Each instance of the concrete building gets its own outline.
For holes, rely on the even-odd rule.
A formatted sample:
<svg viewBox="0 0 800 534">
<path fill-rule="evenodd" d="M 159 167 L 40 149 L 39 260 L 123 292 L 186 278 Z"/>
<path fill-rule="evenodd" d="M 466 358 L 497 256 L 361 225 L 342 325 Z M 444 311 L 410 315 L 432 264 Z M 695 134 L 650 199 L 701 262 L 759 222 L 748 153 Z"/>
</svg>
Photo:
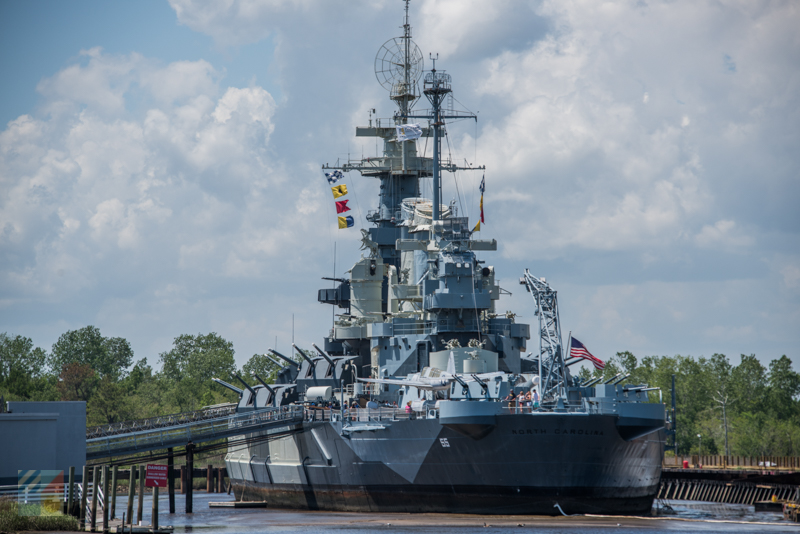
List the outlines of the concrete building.
<svg viewBox="0 0 800 534">
<path fill-rule="evenodd" d="M 76 467 L 76 475 L 79 479 L 82 467 L 86 462 L 86 405 L 85 401 L 73 402 L 28 402 L 8 401 L 7 406 L 7 413 L 0 413 L 0 485 L 17 485 L 18 470 L 63 470 L 66 477 L 70 465 Z"/>
</svg>

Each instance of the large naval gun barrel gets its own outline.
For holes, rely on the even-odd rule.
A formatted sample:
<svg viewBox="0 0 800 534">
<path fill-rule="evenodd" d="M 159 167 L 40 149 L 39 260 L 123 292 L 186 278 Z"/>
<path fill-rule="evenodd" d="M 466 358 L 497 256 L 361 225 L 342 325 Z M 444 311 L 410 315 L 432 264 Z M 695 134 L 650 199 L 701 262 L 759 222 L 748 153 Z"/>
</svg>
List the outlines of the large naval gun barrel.
<svg viewBox="0 0 800 534">
<path fill-rule="evenodd" d="M 308 362 L 311 367 L 315 367 L 315 363 L 311 358 L 306 355 L 305 351 L 299 348 L 296 344 L 292 343 L 292 347 Z"/>
<path fill-rule="evenodd" d="M 299 364 L 295 361 L 290 358 L 283 355 L 277 351 L 273 349 L 268 349 L 268 351 L 277 356 L 285 361 L 290 365 L 295 367 L 299 367 Z"/>
<path fill-rule="evenodd" d="M 285 365 L 280 362 L 272 357 L 265 353 L 264 355 L 268 360 L 274 364 L 279 368 L 281 368 L 285 366 Z"/>
<path fill-rule="evenodd" d="M 212 380 L 221 385 L 235 392 L 239 395 L 243 394 L 243 390 L 232 385 L 220 379 L 216 378 L 212 378 Z"/>
<path fill-rule="evenodd" d="M 271 396 L 272 400 L 272 405 L 276 407 L 277 400 L 277 396 L 274 389 L 263 380 L 259 375 L 254 372 L 253 375 L 269 392 Z"/>
<path fill-rule="evenodd" d="M 253 375 L 270 393 L 274 395 L 274 389 L 263 380 L 258 374 L 254 373 L 253 374 Z"/>
<path fill-rule="evenodd" d="M 628 373 L 626 374 L 620 378 L 617 379 L 610 383 L 613 385 L 616 385 L 620 383 L 626 379 L 630 376 L 630 373 Z"/>
<path fill-rule="evenodd" d="M 317 352 L 332 366 L 334 365 L 334 362 L 326 352 L 318 347 L 315 343 L 312 343 L 312 345 Z"/>
<path fill-rule="evenodd" d="M 606 380 L 605 380 L 604 384 L 608 384 L 620 377 L 623 374 L 621 373 L 617 373 L 616 375 Z"/>
<path fill-rule="evenodd" d="M 237 373 L 234 374 L 235 378 L 236 378 L 244 385 L 247 390 L 249 390 L 253 397 L 254 400 L 256 396 L 256 393 L 254 389 Z"/>
</svg>

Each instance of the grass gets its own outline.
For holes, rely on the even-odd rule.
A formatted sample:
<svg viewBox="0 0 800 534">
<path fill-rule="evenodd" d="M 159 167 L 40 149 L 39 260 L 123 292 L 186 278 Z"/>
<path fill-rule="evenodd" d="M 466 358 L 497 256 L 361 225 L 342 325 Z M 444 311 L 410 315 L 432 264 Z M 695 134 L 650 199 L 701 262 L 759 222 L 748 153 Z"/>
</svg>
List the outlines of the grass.
<svg viewBox="0 0 800 534">
<path fill-rule="evenodd" d="M 63 514 L 59 511 L 50 509 L 46 506 L 34 505 L 28 505 L 28 509 L 21 509 L 19 503 L 9 498 L 1 498 L 0 503 L 0 532 L 39 531 L 79 531 L 79 523 L 77 519 Z M 21 512 L 27 514 L 38 514 L 36 515 L 20 515 Z M 34 506 L 35 510 L 29 507 Z"/>
</svg>

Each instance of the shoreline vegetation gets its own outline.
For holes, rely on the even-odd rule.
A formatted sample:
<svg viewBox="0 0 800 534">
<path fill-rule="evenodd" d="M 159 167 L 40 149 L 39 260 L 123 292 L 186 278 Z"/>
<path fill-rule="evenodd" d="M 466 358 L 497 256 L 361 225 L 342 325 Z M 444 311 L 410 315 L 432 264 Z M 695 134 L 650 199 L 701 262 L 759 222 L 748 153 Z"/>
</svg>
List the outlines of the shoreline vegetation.
<svg viewBox="0 0 800 534">
<path fill-rule="evenodd" d="M 24 336 L 0 333 L 0 396 L 7 401 L 87 401 L 87 426 L 94 426 L 195 410 L 204 407 L 238 400 L 233 392 L 214 383 L 212 376 L 236 384 L 236 372 L 253 387 L 258 384 L 255 374 L 271 383 L 279 368 L 263 355 L 255 354 L 239 369 L 235 364 L 233 344 L 215 333 L 177 336 L 168 350 L 148 357 L 160 368 L 154 369 L 145 357 L 136 361 L 129 342 L 123 338 L 103 336 L 97 327 L 88 326 L 61 334 L 48 353 Z M 671 407 L 671 378 L 675 375 L 676 390 L 678 455 L 800 456 L 800 373 L 794 370 L 792 359 L 785 355 L 774 359 L 766 366 L 754 355 L 741 355 L 737 362 L 720 353 L 707 358 L 680 355 L 638 357 L 624 350 L 609 358 L 604 371 L 581 369 L 580 378 L 621 376 L 629 374 L 626 383 L 659 387 L 667 410 Z M 651 402 L 659 402 L 658 392 L 650 392 Z"/>
<path fill-rule="evenodd" d="M 5 533 L 25 531 L 79 531 L 79 522 L 77 518 L 66 515 L 56 510 L 48 510 L 47 506 L 37 505 L 26 505 L 37 509 L 25 510 L 21 509 L 18 501 L 3 496 L 0 500 L 0 532 Z"/>
</svg>

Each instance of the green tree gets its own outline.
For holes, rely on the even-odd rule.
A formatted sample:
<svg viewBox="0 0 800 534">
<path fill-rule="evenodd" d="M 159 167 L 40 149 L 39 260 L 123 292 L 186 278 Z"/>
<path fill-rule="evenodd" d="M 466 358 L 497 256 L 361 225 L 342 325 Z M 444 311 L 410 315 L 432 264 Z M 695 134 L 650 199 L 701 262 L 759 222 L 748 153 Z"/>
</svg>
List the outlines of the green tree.
<svg viewBox="0 0 800 534">
<path fill-rule="evenodd" d="M 205 393 L 217 387 L 211 379 L 218 378 L 231 382 L 236 371 L 233 345 L 213 332 L 206 335 L 182 335 L 175 338 L 172 350 L 160 354 L 159 359 L 162 365 L 162 374 L 171 388 L 175 403 L 181 411 L 191 410 L 199 408 Z"/>
<path fill-rule="evenodd" d="M 107 376 L 99 381 L 96 393 L 92 396 L 87 405 L 87 425 L 98 425 L 114 423 L 134 419 L 134 412 L 132 401 L 123 384 L 114 381 L 111 377 Z"/>
<path fill-rule="evenodd" d="M 34 347 L 31 339 L 18 335 L 12 337 L 3 332 L 0 336 L 0 387 L 13 395 L 22 398 L 30 398 L 36 394 L 37 389 L 41 389 L 46 377 L 46 364 L 47 356 L 45 351 L 38 347 Z"/>
<path fill-rule="evenodd" d="M 753 355 L 742 355 L 739 365 L 733 365 L 724 354 L 714 354 L 710 358 L 683 356 L 646 356 L 639 361 L 630 351 L 623 351 L 610 358 L 604 371 L 582 369 L 578 375 L 584 380 L 599 376 L 605 380 L 621 373 L 631 375 L 624 381 L 629 384 L 644 384 L 662 389 L 664 405 L 671 407 L 671 377 L 675 374 L 676 388 L 678 454 L 696 454 L 698 450 L 697 433 L 702 434 L 703 454 L 727 454 L 751 456 L 768 455 L 800 455 L 800 374 L 792 368 L 792 360 L 785 355 L 769 363 L 769 370 Z M 657 400 L 657 393 L 651 393 L 651 402 Z"/>
<path fill-rule="evenodd" d="M 176 404 L 172 396 L 172 389 L 174 385 L 159 374 L 155 374 L 150 376 L 145 375 L 132 394 L 132 400 L 135 419 L 152 417 L 177 411 Z"/>
<path fill-rule="evenodd" d="M 98 377 L 94 370 L 87 364 L 73 363 L 64 364 L 62 371 L 59 376 L 59 380 L 57 386 L 61 396 L 61 400 L 68 401 L 88 401 L 91 397 L 95 390 L 98 382 Z"/>
<path fill-rule="evenodd" d="M 147 360 L 144 358 L 135 363 L 129 372 L 120 382 L 125 388 L 128 393 L 134 393 L 141 385 L 147 381 L 153 380 L 153 369 L 147 364 Z"/>
<path fill-rule="evenodd" d="M 769 364 L 768 387 L 768 404 L 770 412 L 778 419 L 788 419 L 796 415 L 800 415 L 800 404 L 797 399 L 800 394 L 800 374 L 792 370 L 792 361 L 784 354 L 781 358 L 774 360 Z"/>
<path fill-rule="evenodd" d="M 764 409 L 767 395 L 767 371 L 754 354 L 748 355 L 742 354 L 740 363 L 731 370 L 731 389 L 736 392 L 734 409 L 740 412 L 747 412 L 754 413 Z"/>
<path fill-rule="evenodd" d="M 88 326 L 81 329 L 69 331 L 61 335 L 52 348 L 50 359 L 51 367 L 55 370 L 63 370 L 64 366 L 73 363 L 90 366 L 101 377 L 107 376 L 117 379 L 124 375 L 125 371 L 133 362 L 133 352 L 128 342 L 122 338 L 107 338 L 102 336 L 99 329 L 93 326 Z"/>
<path fill-rule="evenodd" d="M 712 388 L 712 398 L 721 415 L 721 422 L 722 434 L 720 437 L 724 442 L 724 455 L 730 455 L 729 440 L 729 413 L 731 405 L 735 400 L 736 392 L 732 390 L 732 367 L 726 356 L 722 354 L 713 354 L 709 362 L 709 368 L 711 372 Z"/>
<path fill-rule="evenodd" d="M 242 368 L 242 377 L 251 385 L 256 385 L 260 382 L 254 377 L 257 375 L 268 383 L 274 382 L 277 372 L 281 369 L 262 354 L 254 354 Z"/>
<path fill-rule="evenodd" d="M 631 375 L 628 380 L 631 382 L 637 382 L 633 375 L 637 373 L 638 363 L 637 359 L 634 354 L 628 351 L 621 352 L 617 352 L 614 359 L 622 373 Z"/>
</svg>

